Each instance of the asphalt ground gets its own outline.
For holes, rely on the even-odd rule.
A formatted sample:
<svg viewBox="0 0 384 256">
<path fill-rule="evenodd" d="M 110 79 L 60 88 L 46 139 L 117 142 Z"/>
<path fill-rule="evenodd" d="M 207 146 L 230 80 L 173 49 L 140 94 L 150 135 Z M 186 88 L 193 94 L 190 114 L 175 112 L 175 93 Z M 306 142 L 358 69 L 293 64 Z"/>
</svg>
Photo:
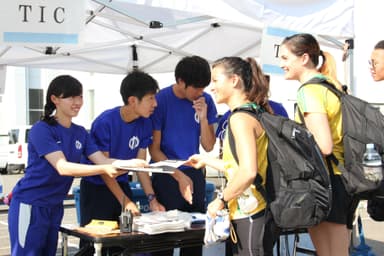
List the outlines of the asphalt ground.
<svg viewBox="0 0 384 256">
<path fill-rule="evenodd" d="M 360 237 L 356 228 L 353 235 L 354 239 L 353 245 L 364 250 L 360 254 L 356 252 L 351 255 L 355 256 L 359 255 L 380 256 L 384 255 L 384 237 L 383 233 L 384 229 L 384 222 L 377 222 L 371 219 L 367 213 L 366 208 L 366 201 L 361 202 L 357 212 L 361 217 L 364 236 Z M 10 255 L 10 250 L 8 232 L 8 225 L 7 221 L 8 213 L 6 205 L 0 205 L 0 256 L 5 256 Z M 77 225 L 77 220 L 75 203 L 74 199 L 65 200 L 65 214 L 62 223 L 67 224 Z M 68 237 L 69 255 L 75 255 L 78 249 L 79 239 L 72 237 Z M 222 245 L 217 248 L 210 248 L 210 250 L 205 250 L 204 255 L 218 256 L 224 254 Z M 304 235 L 300 235 L 300 239 L 299 246 L 307 248 L 313 248 L 309 238 L 305 233 Z M 17 179 L 16 175 L 11 177 L 6 177 L 5 181 L 8 186 L 12 186 L 10 180 Z M 284 239 L 282 239 L 281 255 L 293 255 L 290 249 L 291 254 L 285 254 Z M 61 236 L 59 239 L 57 255 L 61 255 Z M 75 179 L 74 186 L 78 185 L 78 179 Z M 292 244 L 292 236 L 289 239 L 289 244 Z M 296 255 L 307 255 L 299 253 Z"/>
<path fill-rule="evenodd" d="M 10 255 L 10 248 L 8 228 L 8 206 L 0 203 L 0 256 Z M 65 208 L 64 217 L 62 223 L 65 224 L 70 224 L 77 225 L 77 218 L 75 205 L 75 201 L 70 195 L 69 199 L 64 201 Z M 3 194 L 6 195 L 13 187 L 23 174 L 17 174 L 13 175 L 1 175 L 0 180 L 3 187 Z M 74 255 L 78 249 L 79 239 L 72 237 L 68 237 L 69 251 L 70 255 Z M 61 255 L 61 237 L 59 237 L 58 251 L 57 255 Z M 73 186 L 78 186 L 80 181 L 79 177 L 74 179 Z"/>
</svg>

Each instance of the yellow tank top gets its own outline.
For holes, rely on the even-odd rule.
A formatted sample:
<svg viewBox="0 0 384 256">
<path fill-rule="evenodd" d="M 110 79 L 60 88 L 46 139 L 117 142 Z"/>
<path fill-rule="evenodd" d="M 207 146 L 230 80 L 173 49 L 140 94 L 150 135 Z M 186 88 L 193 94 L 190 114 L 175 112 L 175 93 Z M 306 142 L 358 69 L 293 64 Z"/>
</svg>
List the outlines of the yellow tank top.
<svg viewBox="0 0 384 256">
<path fill-rule="evenodd" d="M 242 195 L 235 199 L 230 200 L 228 203 L 229 210 L 231 219 L 238 219 L 247 217 L 259 212 L 266 208 L 266 202 L 260 192 L 256 190 L 255 186 L 252 184 L 249 188 L 244 191 L 243 195 Z M 257 173 L 262 176 L 263 183 L 261 184 L 265 185 L 266 178 L 267 160 L 267 155 L 268 139 L 264 131 L 263 132 L 256 141 L 257 145 L 257 162 L 258 168 Z M 223 159 L 226 163 L 225 175 L 229 184 L 233 176 L 239 172 L 238 166 L 231 152 L 228 139 L 228 132 L 226 132 L 226 136 L 223 143 Z M 247 211 L 241 210 L 248 208 L 250 207 L 240 207 L 247 204 L 247 199 L 253 205 L 258 205 L 253 210 Z M 257 201 L 257 203 L 254 204 L 254 201 Z M 254 157 L 253 155 L 248 157 Z"/>
</svg>

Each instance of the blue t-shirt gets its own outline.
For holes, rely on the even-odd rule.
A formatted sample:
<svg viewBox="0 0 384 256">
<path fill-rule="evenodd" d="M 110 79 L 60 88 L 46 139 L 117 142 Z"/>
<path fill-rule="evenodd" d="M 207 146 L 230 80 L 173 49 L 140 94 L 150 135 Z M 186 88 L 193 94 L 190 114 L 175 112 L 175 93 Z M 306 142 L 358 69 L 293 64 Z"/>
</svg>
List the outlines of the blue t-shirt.
<svg viewBox="0 0 384 256">
<path fill-rule="evenodd" d="M 98 151 L 98 147 L 93 141 L 84 127 L 72 123 L 70 127 L 66 128 L 59 124 L 51 125 L 39 120 L 31 129 L 29 133 L 28 142 L 29 163 L 26 169 L 24 177 L 19 180 L 13 190 L 13 197 L 20 201 L 28 204 L 46 207 L 54 207 L 62 204 L 67 195 L 73 180 L 73 176 L 61 176 L 55 168 L 46 160 L 45 155 L 58 151 L 62 151 L 65 156 L 67 161 L 77 163 L 81 160 L 82 156 L 88 156 Z"/>
<path fill-rule="evenodd" d="M 227 127 L 228 123 L 228 118 L 231 113 L 231 111 L 229 110 L 223 114 L 220 118 L 218 122 L 217 128 L 216 131 L 216 137 L 220 139 L 220 140 L 224 140 L 225 135 L 225 131 Z"/>
<path fill-rule="evenodd" d="M 115 108 L 107 110 L 102 113 L 93 121 L 90 132 L 91 136 L 94 140 L 101 151 L 109 153 L 109 157 L 112 158 L 128 160 L 133 158 L 137 158 L 137 156 L 139 149 L 146 149 L 152 142 L 152 121 L 148 118 L 140 117 L 129 123 L 123 121 L 120 114 L 120 107 L 115 107 Z M 95 184 L 105 184 L 101 177 L 99 175 L 95 176 L 82 177 L 86 180 Z M 128 182 L 127 175 L 119 175 L 116 179 L 121 182 Z"/>
<path fill-rule="evenodd" d="M 216 131 L 216 137 L 220 139 L 220 140 L 224 140 L 225 135 L 225 131 L 227 127 L 228 123 L 228 118 L 231 112 L 229 109 L 228 111 L 224 113 L 220 119 L 219 118 L 218 125 Z M 269 100 L 269 103 L 274 112 L 274 114 L 286 117 L 288 117 L 288 114 L 286 110 L 282 104 L 271 100 Z"/>
<path fill-rule="evenodd" d="M 200 125 L 198 117 L 193 107 L 193 103 L 187 99 L 179 99 L 173 92 L 172 85 L 161 90 L 156 96 L 158 104 L 151 118 L 153 123 L 153 129 L 161 131 L 161 143 L 160 147 L 162 152 L 166 155 L 168 159 L 188 159 L 191 155 L 199 153 L 200 139 Z M 207 115 L 208 123 L 211 124 L 217 122 L 217 112 L 216 107 L 211 96 L 204 92 L 203 96 L 207 105 Z"/>
<path fill-rule="evenodd" d="M 279 115 L 285 117 L 289 117 L 287 112 L 283 105 L 280 103 L 270 100 L 269 99 L 269 103 L 274 112 L 274 114 Z"/>
</svg>

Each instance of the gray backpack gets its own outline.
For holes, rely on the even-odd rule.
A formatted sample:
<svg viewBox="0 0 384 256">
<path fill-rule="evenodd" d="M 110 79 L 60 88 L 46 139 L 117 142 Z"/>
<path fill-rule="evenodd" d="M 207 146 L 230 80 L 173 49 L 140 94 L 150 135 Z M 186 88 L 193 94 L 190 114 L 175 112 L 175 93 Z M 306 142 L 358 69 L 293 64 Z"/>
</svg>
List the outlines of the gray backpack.
<svg viewBox="0 0 384 256">
<path fill-rule="evenodd" d="M 342 172 L 341 176 L 346 189 L 350 195 L 357 196 L 363 199 L 371 198 L 373 194 L 380 186 L 382 181 L 375 182 L 365 178 L 362 161 L 366 148 L 366 144 L 373 143 L 377 151 L 382 155 L 384 144 L 384 118 L 379 109 L 374 107 L 366 101 L 340 91 L 331 83 L 324 79 L 316 77 L 303 84 L 302 86 L 309 84 L 318 84 L 327 88 L 337 96 L 341 100 L 342 116 L 342 123 L 344 154 L 344 165 L 338 162 L 333 154 L 327 156 L 327 161 L 331 161 L 335 163 Z"/>
<path fill-rule="evenodd" d="M 257 175 L 254 183 L 258 191 L 260 191 L 267 202 L 266 214 L 267 218 L 266 222 L 270 221 L 271 216 L 273 221 L 279 228 L 292 230 L 306 228 L 313 226 L 319 223 L 327 217 L 331 208 L 332 192 L 327 169 L 321 153 L 311 133 L 302 125 L 288 118 L 271 114 L 262 110 L 257 104 L 247 104 L 233 110 L 231 116 L 239 112 L 244 112 L 251 115 L 261 123 L 268 137 L 268 150 L 267 152 L 268 162 L 266 186 L 262 186 L 262 179 L 260 175 Z M 235 144 L 230 125 L 231 121 L 229 118 L 228 127 L 228 137 L 231 150 L 236 161 L 238 162 Z"/>
</svg>

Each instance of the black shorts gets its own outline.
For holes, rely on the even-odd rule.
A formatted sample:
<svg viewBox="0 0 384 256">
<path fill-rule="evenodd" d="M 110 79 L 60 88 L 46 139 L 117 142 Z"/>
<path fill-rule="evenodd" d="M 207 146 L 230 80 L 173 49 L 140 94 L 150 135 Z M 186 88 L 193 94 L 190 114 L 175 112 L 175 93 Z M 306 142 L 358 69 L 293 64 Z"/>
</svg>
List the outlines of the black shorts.
<svg viewBox="0 0 384 256">
<path fill-rule="evenodd" d="M 346 224 L 348 229 L 353 229 L 353 223 L 355 212 L 359 202 L 359 200 L 355 198 L 348 194 L 343 183 L 340 175 L 330 175 L 331 182 L 332 188 L 332 203 L 331 210 L 326 220 L 326 221 L 341 224 Z"/>
<path fill-rule="evenodd" d="M 113 220 L 118 221 L 122 210 L 121 205 L 114 195 L 105 184 L 95 184 L 86 180 L 82 179 L 80 183 L 80 225 L 83 226 L 89 223 L 93 219 Z M 132 199 L 132 192 L 129 184 L 127 180 L 127 182 L 118 182 L 119 185 L 124 192 L 128 198 Z"/>
<path fill-rule="evenodd" d="M 170 175 L 160 174 L 156 173 L 152 175 L 152 185 L 156 195 L 158 201 L 168 210 L 172 210 L 176 209 L 187 212 L 199 212 L 203 213 L 206 212 L 205 202 L 206 188 L 206 181 L 202 171 L 195 169 L 189 169 L 187 170 L 181 170 L 184 174 L 188 176 L 193 182 L 193 198 L 192 205 L 187 202 L 183 197 L 180 191 L 179 185 L 177 181 Z"/>
</svg>

